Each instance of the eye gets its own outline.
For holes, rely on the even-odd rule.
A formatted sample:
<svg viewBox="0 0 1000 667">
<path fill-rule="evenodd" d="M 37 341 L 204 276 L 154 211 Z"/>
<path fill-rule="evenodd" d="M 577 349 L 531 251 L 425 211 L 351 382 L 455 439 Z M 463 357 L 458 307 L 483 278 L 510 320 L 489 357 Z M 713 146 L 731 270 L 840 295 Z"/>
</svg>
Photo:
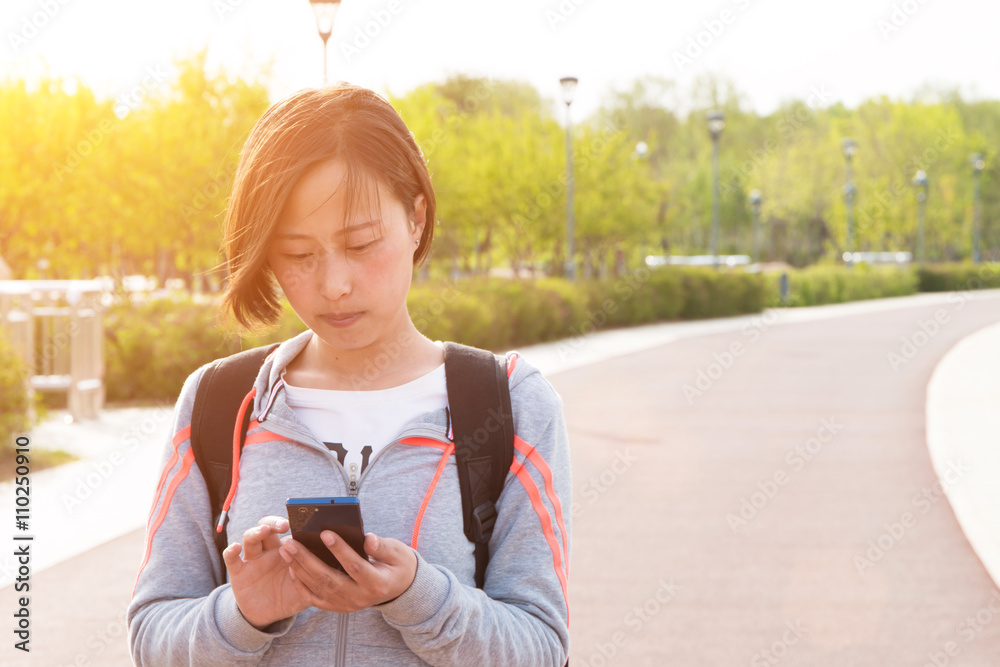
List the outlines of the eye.
<svg viewBox="0 0 1000 667">
<path fill-rule="evenodd" d="M 294 261 L 302 261 L 310 257 L 312 254 L 297 254 L 299 255 L 291 254 L 285 254 L 285 257 Z"/>
<path fill-rule="evenodd" d="M 374 240 L 367 243 L 359 245 L 352 246 L 348 249 L 353 252 L 363 252 L 369 249 L 377 243 L 377 240 Z"/>
</svg>

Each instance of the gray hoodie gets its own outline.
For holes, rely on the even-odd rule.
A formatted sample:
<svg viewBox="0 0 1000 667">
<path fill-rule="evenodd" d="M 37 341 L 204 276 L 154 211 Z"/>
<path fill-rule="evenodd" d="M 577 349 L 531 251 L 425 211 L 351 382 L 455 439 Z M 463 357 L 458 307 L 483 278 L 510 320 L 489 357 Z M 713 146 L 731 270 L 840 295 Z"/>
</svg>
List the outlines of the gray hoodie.
<svg viewBox="0 0 1000 667">
<path fill-rule="evenodd" d="M 450 454 L 446 410 L 425 413 L 377 455 L 354 481 L 366 530 L 415 546 L 418 564 L 415 579 L 407 591 L 391 602 L 345 615 L 312 607 L 258 631 L 239 611 L 214 540 L 209 495 L 190 446 L 190 421 L 196 389 L 205 365 L 187 377 L 175 407 L 173 433 L 162 454 L 162 471 L 147 525 L 145 551 L 127 614 L 130 650 L 136 666 L 213 665 L 477 665 L 564 665 L 569 647 L 567 585 L 570 538 L 571 487 L 569 449 L 561 399 L 539 371 L 515 353 L 507 354 L 515 432 L 515 458 L 497 506 L 498 516 L 489 546 L 490 558 L 483 590 L 475 588 L 473 546 L 464 535 L 460 492 L 454 457 Z M 295 417 L 278 382 L 282 369 L 305 347 L 313 333 L 309 330 L 282 343 L 263 364 L 255 382 L 250 426 L 238 466 L 238 485 L 229 510 L 228 541 L 233 544 L 265 515 L 286 516 L 284 502 L 288 497 L 349 496 L 352 481 L 333 453 Z M 441 459 L 447 459 L 436 487 L 431 483 Z M 419 509 L 426 502 L 426 510 L 417 527 Z"/>
</svg>

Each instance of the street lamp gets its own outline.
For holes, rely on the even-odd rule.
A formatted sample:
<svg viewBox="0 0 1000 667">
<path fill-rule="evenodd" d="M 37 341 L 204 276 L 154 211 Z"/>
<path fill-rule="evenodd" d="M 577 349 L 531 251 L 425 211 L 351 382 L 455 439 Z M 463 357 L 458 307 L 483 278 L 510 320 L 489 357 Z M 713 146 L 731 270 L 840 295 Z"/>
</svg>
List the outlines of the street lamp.
<svg viewBox="0 0 1000 667">
<path fill-rule="evenodd" d="M 578 81 L 577 77 L 564 77 L 560 79 L 564 101 L 566 105 L 566 151 L 567 185 L 567 255 L 566 272 L 570 281 L 575 280 L 574 248 L 574 200 L 573 162 L 570 106 L 573 100 Z"/>
<path fill-rule="evenodd" d="M 853 211 L 853 206 L 856 195 L 856 188 L 853 181 L 852 159 L 857 151 L 857 144 L 855 140 L 850 138 L 844 138 L 841 143 L 846 162 L 846 182 L 844 188 L 844 197 L 847 208 L 847 227 L 845 261 L 848 267 L 852 267 L 853 237 L 854 230 Z"/>
<path fill-rule="evenodd" d="M 974 193 L 973 242 L 973 246 L 972 251 L 974 263 L 980 263 L 980 190 L 981 174 L 984 167 L 984 160 L 982 154 L 977 153 L 971 156 L 971 160 L 975 182 Z"/>
<path fill-rule="evenodd" d="M 719 137 L 725 125 L 724 114 L 720 111 L 709 111 L 706 116 L 708 127 L 713 144 L 712 164 L 713 174 L 713 199 L 711 245 L 711 253 L 713 257 L 713 265 L 717 270 L 719 266 L 718 257 L 719 200 L 720 198 L 719 187 L 718 160 L 718 143 Z"/>
<path fill-rule="evenodd" d="M 334 18 L 340 6 L 340 0 L 309 0 L 315 14 L 319 35 L 323 42 L 323 79 L 324 87 L 327 83 L 327 42 L 332 33 L 332 30 Z"/>
<path fill-rule="evenodd" d="M 923 264 L 925 259 L 925 209 L 928 190 L 928 179 L 925 170 L 918 170 L 912 182 L 917 189 L 918 213 L 918 242 L 917 255 L 919 264 Z"/>
<path fill-rule="evenodd" d="M 760 210 L 762 199 L 761 192 L 755 189 L 749 193 L 749 200 L 753 216 L 754 230 L 753 229 L 754 243 L 754 253 L 753 260 L 756 265 L 760 260 Z"/>
</svg>

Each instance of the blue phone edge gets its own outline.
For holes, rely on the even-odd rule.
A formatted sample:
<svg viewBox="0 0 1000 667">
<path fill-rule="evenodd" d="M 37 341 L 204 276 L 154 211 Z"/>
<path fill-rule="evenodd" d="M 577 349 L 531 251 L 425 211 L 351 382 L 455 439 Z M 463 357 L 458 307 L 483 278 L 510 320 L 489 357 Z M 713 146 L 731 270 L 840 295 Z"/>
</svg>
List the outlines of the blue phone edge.
<svg viewBox="0 0 1000 667">
<path fill-rule="evenodd" d="M 285 505 L 302 505 L 335 504 L 359 504 L 358 497 L 301 497 L 299 498 L 287 498 Z"/>
</svg>

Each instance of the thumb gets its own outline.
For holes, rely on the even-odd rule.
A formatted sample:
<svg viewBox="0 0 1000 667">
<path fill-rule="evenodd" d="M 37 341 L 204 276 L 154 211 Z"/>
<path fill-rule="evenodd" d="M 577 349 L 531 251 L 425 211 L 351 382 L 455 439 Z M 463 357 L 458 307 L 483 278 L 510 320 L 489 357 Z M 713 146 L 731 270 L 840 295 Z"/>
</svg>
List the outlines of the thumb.
<svg viewBox="0 0 1000 667">
<path fill-rule="evenodd" d="M 383 539 L 374 533 L 370 532 L 365 535 L 364 547 L 367 554 L 376 560 L 388 564 L 394 564 L 402 560 L 402 552 L 405 547 L 400 541 L 389 538 Z"/>
</svg>

